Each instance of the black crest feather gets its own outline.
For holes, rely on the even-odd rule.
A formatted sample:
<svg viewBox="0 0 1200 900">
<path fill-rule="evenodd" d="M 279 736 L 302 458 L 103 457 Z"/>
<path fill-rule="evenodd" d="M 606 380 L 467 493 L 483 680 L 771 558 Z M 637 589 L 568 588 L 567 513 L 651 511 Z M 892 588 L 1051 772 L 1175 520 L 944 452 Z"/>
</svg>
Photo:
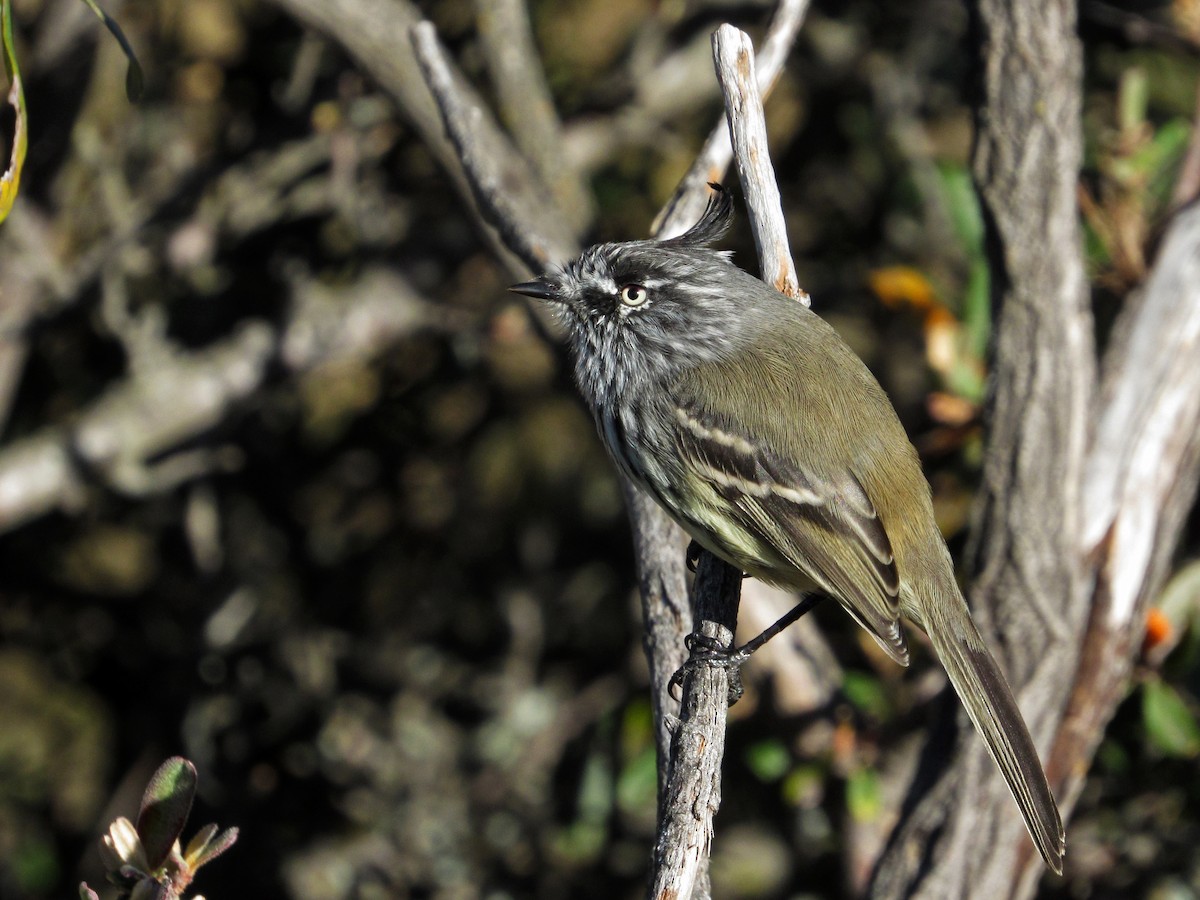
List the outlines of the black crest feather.
<svg viewBox="0 0 1200 900">
<path fill-rule="evenodd" d="M 705 246 L 718 240 L 729 228 L 733 217 L 733 203 L 730 194 L 719 184 L 710 182 L 708 186 L 712 189 L 705 211 L 697 222 L 683 234 L 662 242 L 666 245 L 693 247 Z"/>
</svg>

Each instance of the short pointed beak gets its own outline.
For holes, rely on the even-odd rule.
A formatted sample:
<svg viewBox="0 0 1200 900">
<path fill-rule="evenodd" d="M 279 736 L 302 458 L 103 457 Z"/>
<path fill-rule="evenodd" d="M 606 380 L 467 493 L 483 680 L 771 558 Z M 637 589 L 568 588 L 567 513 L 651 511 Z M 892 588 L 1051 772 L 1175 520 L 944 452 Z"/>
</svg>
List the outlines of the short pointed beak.
<svg viewBox="0 0 1200 900">
<path fill-rule="evenodd" d="M 550 301 L 560 301 L 558 286 L 539 279 L 533 281 L 517 284 L 510 287 L 510 291 L 543 300 Z"/>
</svg>

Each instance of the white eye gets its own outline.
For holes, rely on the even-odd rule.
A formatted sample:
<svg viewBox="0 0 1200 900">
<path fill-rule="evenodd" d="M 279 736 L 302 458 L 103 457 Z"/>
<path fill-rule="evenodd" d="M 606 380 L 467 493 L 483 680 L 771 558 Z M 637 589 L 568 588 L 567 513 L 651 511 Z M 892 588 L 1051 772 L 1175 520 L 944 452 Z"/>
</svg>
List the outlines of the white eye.
<svg viewBox="0 0 1200 900">
<path fill-rule="evenodd" d="M 648 298 L 648 292 L 645 286 L 638 284 L 629 284 L 622 287 L 620 294 L 621 300 L 623 304 L 629 307 L 636 307 L 644 304 Z"/>
</svg>

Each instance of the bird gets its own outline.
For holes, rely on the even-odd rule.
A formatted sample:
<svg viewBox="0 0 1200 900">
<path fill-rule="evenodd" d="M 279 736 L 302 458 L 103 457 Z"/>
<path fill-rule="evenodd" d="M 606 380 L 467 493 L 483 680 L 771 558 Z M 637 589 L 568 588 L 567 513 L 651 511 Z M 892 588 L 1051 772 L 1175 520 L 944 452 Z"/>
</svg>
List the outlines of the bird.
<svg viewBox="0 0 1200 900">
<path fill-rule="evenodd" d="M 1061 875 L 1065 846 L 1064 827 L 1035 746 L 1004 676 L 974 623 L 956 579 L 950 552 L 935 520 L 930 489 L 917 454 L 884 390 L 860 358 L 820 316 L 735 265 L 730 252 L 710 247 L 728 230 L 734 211 L 729 193 L 716 185 L 697 223 L 678 237 L 597 244 L 573 260 L 509 290 L 552 304 L 564 324 L 576 385 L 593 416 L 602 442 L 621 473 L 656 500 L 698 544 L 750 576 L 784 588 L 834 597 L 897 664 L 908 665 L 909 653 L 901 617 L 923 629 L 963 705 L 1014 796 L 1034 844 L 1048 867 Z"/>
</svg>

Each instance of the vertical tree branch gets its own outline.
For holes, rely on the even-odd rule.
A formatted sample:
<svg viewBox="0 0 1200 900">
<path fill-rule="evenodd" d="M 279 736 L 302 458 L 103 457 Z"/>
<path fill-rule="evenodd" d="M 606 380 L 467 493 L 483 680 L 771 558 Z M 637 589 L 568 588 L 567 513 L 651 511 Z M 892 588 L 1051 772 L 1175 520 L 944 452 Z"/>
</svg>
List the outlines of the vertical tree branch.
<svg viewBox="0 0 1200 900">
<path fill-rule="evenodd" d="M 1130 298 L 1114 330 L 1104 362 L 1103 403 L 1086 463 L 1078 553 L 1095 565 L 1094 601 L 1069 702 L 1047 769 L 1063 803 L 1073 806 L 1109 720 L 1123 696 L 1141 640 L 1147 604 L 1160 590 L 1184 520 L 1195 499 L 1200 470 L 1200 368 L 1194 364 L 1200 356 L 1200 206 L 1194 204 L 1180 212 L 1168 230 L 1148 280 L 1137 297 Z"/>
<path fill-rule="evenodd" d="M 692 897 L 704 872 L 713 833 L 712 821 L 720 802 L 720 770 L 724 749 L 728 679 L 724 668 L 704 667 L 692 670 L 685 681 L 680 721 L 671 744 L 670 767 L 654 856 L 654 869 L 649 896 L 655 900 Z M 781 204 L 767 144 L 764 114 L 755 71 L 753 47 L 748 35 L 726 24 L 713 33 L 714 61 L 724 96 L 729 130 L 763 275 L 803 303 L 808 297 L 799 289 L 789 249 Z M 698 632 L 729 647 L 736 627 L 742 572 L 704 551 L 696 574 L 695 603 Z"/>
<path fill-rule="evenodd" d="M 988 419 L 989 441 L 969 558 L 976 579 L 969 596 L 976 621 L 1001 661 L 1044 759 L 1065 705 L 1089 608 L 1084 575 L 1076 543 L 1082 469 L 1095 368 L 1091 318 L 1076 207 L 1076 180 L 1082 158 L 1081 109 L 1081 51 L 1075 31 L 1075 5 L 1067 0 L 1040 3 L 981 0 L 974 9 L 982 47 L 982 96 L 973 166 L 987 222 L 996 313 Z M 879 867 L 874 888 L 877 896 L 1011 896 L 1030 845 L 1006 787 L 957 709 L 959 748 L 948 765 L 944 748 L 927 748 L 925 771 L 939 770 L 939 777 L 916 787 L 919 798 Z M 930 853 L 926 845 L 940 835 L 941 846 Z"/>
<path fill-rule="evenodd" d="M 720 804 L 720 771 L 724 751 L 729 680 L 727 669 L 717 665 L 692 667 L 685 678 L 680 716 L 670 743 L 670 765 L 653 857 L 653 867 L 648 896 L 654 900 L 667 900 L 707 896 L 707 868 L 713 833 L 713 818 Z M 709 553 L 702 553 L 696 572 L 695 611 L 699 633 L 729 647 L 734 635 L 742 573 Z"/>
</svg>

